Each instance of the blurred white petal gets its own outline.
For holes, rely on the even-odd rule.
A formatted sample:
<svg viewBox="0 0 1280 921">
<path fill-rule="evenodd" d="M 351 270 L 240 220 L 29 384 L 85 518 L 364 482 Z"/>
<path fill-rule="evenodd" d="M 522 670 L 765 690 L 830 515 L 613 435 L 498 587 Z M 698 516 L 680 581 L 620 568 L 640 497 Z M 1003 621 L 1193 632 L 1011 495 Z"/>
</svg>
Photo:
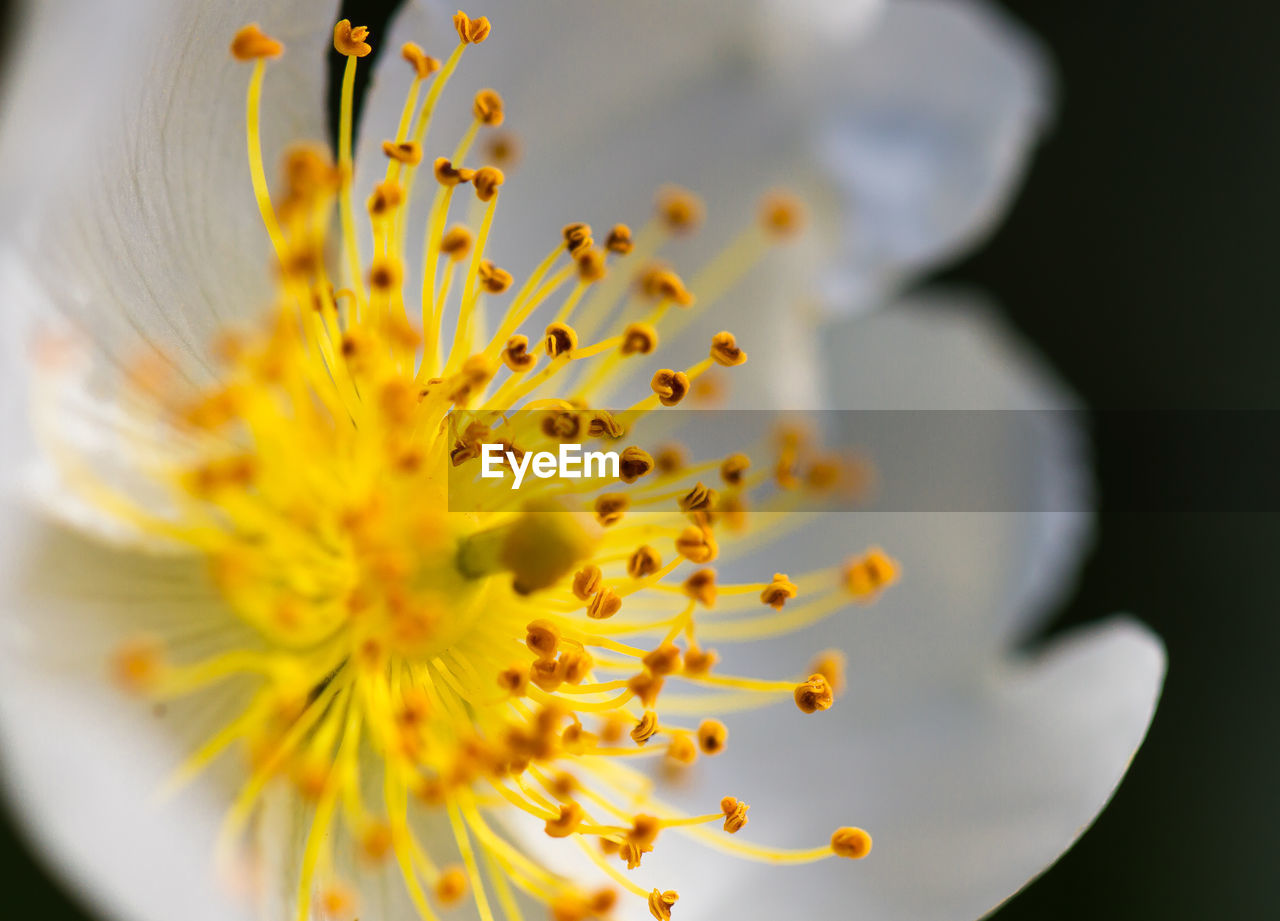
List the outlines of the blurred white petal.
<svg viewBox="0 0 1280 921">
<path fill-rule="evenodd" d="M 228 921 L 241 917 L 228 880 L 216 877 L 212 856 L 214 836 L 225 804 L 217 784 L 202 784 L 170 802 L 158 802 L 156 793 L 195 740 L 227 715 L 207 699 L 182 704 L 161 721 L 146 703 L 126 700 L 105 684 L 106 648 L 149 625 L 181 631 L 185 616 L 200 617 L 201 610 L 185 611 L 180 598 L 169 602 L 152 580 L 172 571 L 172 563 L 103 549 L 7 508 L 0 536 L 0 760 L 8 799 L 47 865 L 98 914 L 130 921 L 172 921 L 174 917 Z"/>
<path fill-rule="evenodd" d="M 992 5 L 974 0 L 893 0 L 855 52 L 847 55 L 838 71 L 822 75 L 829 85 L 823 98 L 825 124 L 820 136 L 820 156 L 844 205 L 837 272 L 829 281 L 829 301 L 835 310 L 851 310 L 877 304 L 884 292 L 979 243 L 1002 218 L 1023 175 L 1029 150 L 1047 122 L 1052 91 L 1046 56 L 1036 41 Z"/>
<path fill-rule="evenodd" d="M 899 411 L 972 410 L 1003 411 L 981 419 L 981 430 L 968 440 L 952 433 L 948 418 L 888 416 L 886 427 L 900 422 L 916 435 L 947 426 L 941 436 L 953 450 L 944 462 L 887 438 L 870 457 L 886 492 L 909 501 L 912 492 L 935 491 L 943 505 L 936 509 L 914 505 L 910 514 L 895 512 L 887 495 L 884 514 L 836 516 L 850 519 L 851 539 L 880 543 L 909 568 L 908 578 L 882 601 L 895 618 L 947 617 L 953 627 L 929 647 L 945 660 L 973 644 L 995 646 L 1029 633 L 1071 583 L 1090 537 L 1093 504 L 1088 451 L 1077 400 L 979 296 L 954 292 L 925 292 L 876 314 L 834 323 L 822 332 L 824 362 L 835 407 Z M 975 505 L 964 511 L 968 492 L 981 490 Z M 944 484 L 930 481 L 940 470 L 952 477 Z"/>
</svg>

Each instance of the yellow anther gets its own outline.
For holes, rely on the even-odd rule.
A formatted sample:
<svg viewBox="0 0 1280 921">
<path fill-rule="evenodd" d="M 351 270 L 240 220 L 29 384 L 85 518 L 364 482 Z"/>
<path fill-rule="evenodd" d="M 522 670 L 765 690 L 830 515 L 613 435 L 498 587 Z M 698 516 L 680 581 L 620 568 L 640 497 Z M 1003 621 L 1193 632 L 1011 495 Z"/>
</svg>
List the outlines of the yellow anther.
<svg viewBox="0 0 1280 921">
<path fill-rule="evenodd" d="M 607 527 L 615 524 L 622 519 L 623 515 L 630 505 L 629 497 L 620 493 L 606 493 L 598 496 L 593 505 L 596 520 L 603 526 Z"/>
<path fill-rule="evenodd" d="M 553 921 L 587 921 L 593 913 L 587 899 L 578 892 L 571 890 L 566 890 L 553 897 L 549 904 L 550 916 Z M 602 843 L 608 839 L 601 839 Z"/>
<path fill-rule="evenodd" d="M 403 203 L 404 197 L 404 189 L 399 183 L 393 180 L 385 180 L 376 186 L 367 203 L 367 207 L 371 216 L 377 218 L 383 217 Z"/>
<path fill-rule="evenodd" d="M 384 140 L 381 146 L 383 153 L 389 158 L 408 165 L 416 165 L 422 160 L 422 146 L 417 142 L 412 140 L 399 142 Z"/>
<path fill-rule="evenodd" d="M 437 58 L 427 55 L 421 47 L 413 42 L 406 42 L 401 49 L 401 56 L 414 67 L 416 78 L 424 79 L 440 69 L 441 63 Z"/>
<path fill-rule="evenodd" d="M 685 467 L 686 461 L 683 449 L 680 445 L 669 444 L 660 447 L 655 456 L 655 462 L 659 471 L 665 475 L 676 473 Z"/>
<path fill-rule="evenodd" d="M 592 894 L 589 901 L 590 912 L 598 917 L 603 917 L 609 913 L 617 902 L 617 894 L 613 889 L 603 888 Z"/>
<path fill-rule="evenodd" d="M 547 326 L 544 335 L 544 345 L 549 358 L 553 359 L 562 355 L 567 355 L 578 347 L 578 334 L 571 326 L 561 322 L 554 322 Z"/>
<path fill-rule="evenodd" d="M 532 368 L 536 361 L 536 357 L 528 352 L 528 338 L 523 335 L 513 335 L 506 343 L 501 354 L 502 361 L 512 372 L 524 372 Z"/>
<path fill-rule="evenodd" d="M 230 46 L 230 51 L 234 58 L 241 61 L 280 57 L 284 50 L 284 44 L 264 34 L 257 23 L 251 23 L 236 31 Z"/>
<path fill-rule="evenodd" d="M 292 145 L 283 156 L 283 169 L 286 188 L 285 201 L 297 204 L 312 203 L 323 193 L 336 189 L 338 185 L 337 171 L 324 148 L 310 144 Z"/>
<path fill-rule="evenodd" d="M 781 240 L 793 237 L 803 230 L 805 223 L 804 205 L 795 196 L 782 192 L 773 192 L 763 197 L 760 207 L 760 220 L 762 228 L 772 238 Z"/>
<path fill-rule="evenodd" d="M 750 807 L 745 803 L 732 796 L 726 796 L 721 801 L 720 806 L 725 817 L 723 827 L 727 833 L 734 834 L 741 830 L 748 822 L 747 813 Z"/>
<path fill-rule="evenodd" d="M 453 23 L 461 42 L 465 44 L 480 44 L 490 35 L 491 25 L 487 17 L 480 17 L 472 20 L 465 12 L 458 10 L 453 17 Z"/>
<path fill-rule="evenodd" d="M 284 276 L 296 279 L 307 280 L 319 269 L 323 261 L 321 252 L 313 242 L 308 240 L 302 240 L 290 246 L 282 261 L 282 268 Z"/>
<path fill-rule="evenodd" d="M 661 891 L 655 887 L 648 897 L 648 905 L 651 915 L 658 921 L 670 921 L 672 908 L 679 898 L 678 893 L 673 890 Z"/>
<path fill-rule="evenodd" d="M 626 224 L 616 224 L 610 230 L 605 242 L 605 250 L 620 255 L 627 255 L 633 250 L 634 246 L 631 229 Z"/>
<path fill-rule="evenodd" d="M 707 568 L 696 571 L 682 583 L 682 589 L 686 595 L 698 601 L 705 607 L 710 608 L 714 606 L 717 598 L 716 574 L 714 570 Z"/>
<path fill-rule="evenodd" d="M 693 383 L 691 391 L 691 398 L 698 406 L 709 407 L 719 405 L 724 399 L 728 392 L 728 384 L 724 377 L 714 369 L 709 373 L 705 373 L 699 376 Z"/>
<path fill-rule="evenodd" d="M 712 719 L 708 719 L 701 722 L 697 730 L 697 737 L 700 750 L 708 756 L 714 756 L 723 751 L 727 743 L 727 728 L 722 722 Z"/>
<path fill-rule="evenodd" d="M 633 552 L 627 563 L 627 571 L 629 576 L 634 579 L 641 579 L 658 572 L 662 566 L 662 559 L 657 550 L 648 545 L 642 545 Z"/>
<path fill-rule="evenodd" d="M 594 245 L 591 228 L 589 224 L 578 222 L 567 224 L 562 230 L 562 234 L 567 250 L 571 256 L 576 256 Z"/>
<path fill-rule="evenodd" d="M 473 103 L 473 114 L 475 118 L 484 124 L 493 127 L 499 127 L 504 122 L 504 112 L 503 101 L 499 93 L 492 89 L 482 89 L 475 95 Z"/>
<path fill-rule="evenodd" d="M 669 231 L 678 234 L 689 233 L 696 229 L 703 219 L 704 209 L 701 200 L 689 190 L 675 186 L 667 186 L 659 191 L 656 201 L 657 214 Z"/>
<path fill-rule="evenodd" d="M 511 666 L 499 672 L 497 679 L 498 686 L 512 696 L 517 697 L 523 697 L 527 691 L 528 675 L 526 670 L 518 666 Z"/>
<path fill-rule="evenodd" d="M 681 652 L 673 643 L 664 643 L 643 657 L 642 661 L 645 666 L 653 675 L 661 677 L 678 672 L 681 667 Z"/>
<path fill-rule="evenodd" d="M 581 419 L 577 413 L 566 411 L 559 412 L 549 412 L 544 415 L 541 422 L 541 430 L 547 437 L 562 441 L 576 440 L 581 430 Z"/>
<path fill-rule="evenodd" d="M 692 646 L 684 654 L 684 674 L 694 676 L 707 674 L 718 660 L 718 654 L 713 650 L 705 650 Z"/>
<path fill-rule="evenodd" d="M 722 480 L 727 484 L 733 486 L 741 485 L 746 472 L 750 466 L 750 459 L 744 454 L 736 453 L 727 457 L 721 464 L 719 470 Z"/>
<path fill-rule="evenodd" d="M 360 836 L 360 855 L 368 863 L 378 863 L 384 860 L 390 854 L 393 842 L 390 828 L 384 822 L 369 822 L 363 830 Z"/>
<path fill-rule="evenodd" d="M 591 437 L 615 439 L 620 438 L 625 432 L 624 428 L 609 411 L 601 410 L 594 412 L 588 424 L 588 433 Z"/>
<path fill-rule="evenodd" d="M 628 680 L 627 688 L 638 698 L 645 707 L 652 707 L 660 693 L 664 683 L 664 679 L 647 671 L 642 671 Z"/>
<path fill-rule="evenodd" d="M 560 740 L 566 751 L 577 753 L 582 753 L 598 744 L 598 739 L 594 734 L 587 731 L 576 721 L 564 730 Z"/>
<path fill-rule="evenodd" d="M 652 710 L 645 710 L 642 716 L 630 733 L 630 737 L 638 745 L 643 746 L 658 730 L 657 714 Z"/>
<path fill-rule="evenodd" d="M 706 511 L 714 508 L 718 497 L 715 490 L 709 488 L 699 481 L 686 493 L 678 498 L 678 507 L 684 512 Z"/>
<path fill-rule="evenodd" d="M 581 600 L 586 601 L 600 591 L 603 583 L 602 570 L 592 563 L 575 573 L 572 585 L 572 590 L 575 596 Z"/>
<path fill-rule="evenodd" d="M 440 246 L 440 252 L 455 262 L 463 261 L 470 252 L 474 241 L 472 233 L 465 225 L 454 225 L 443 235 Z"/>
<path fill-rule="evenodd" d="M 295 765 L 291 779 L 296 790 L 305 799 L 313 801 L 319 799 L 327 789 L 332 775 L 331 765 L 327 762 L 308 756 L 306 760 Z"/>
<path fill-rule="evenodd" d="M 843 827 L 836 830 L 831 837 L 831 849 L 838 856 L 850 859 L 860 859 L 866 857 L 872 850 L 872 838 L 864 829 L 853 827 Z"/>
<path fill-rule="evenodd" d="M 526 647 L 542 660 L 549 660 L 554 658 L 560 642 L 560 633 L 554 624 L 544 619 L 539 619 L 529 623 L 526 628 Z"/>
<path fill-rule="evenodd" d="M 549 790 L 559 799 L 569 799 L 580 787 L 576 777 L 566 771 L 558 771 L 551 779 Z"/>
<path fill-rule="evenodd" d="M 488 294 L 500 294 L 509 289 L 513 282 L 513 276 L 505 270 L 496 266 L 487 259 L 480 262 L 477 273 L 481 285 Z"/>
<path fill-rule="evenodd" d="M 350 20 L 344 19 L 336 24 L 333 31 L 333 43 L 336 50 L 340 53 L 349 57 L 364 57 L 371 53 L 372 47 L 365 41 L 369 34 L 369 30 L 366 26 L 352 27 Z"/>
<path fill-rule="evenodd" d="M 737 346 L 735 338 L 731 332 L 723 331 L 713 336 L 709 355 L 719 364 L 728 367 L 741 365 L 747 361 L 747 354 Z"/>
<path fill-rule="evenodd" d="M 468 891 L 467 875 L 460 867 L 447 867 L 441 873 L 435 885 L 435 895 L 443 906 L 452 906 L 458 904 L 464 899 Z"/>
<path fill-rule="evenodd" d="M 629 870 L 633 870 L 640 866 L 643 855 L 652 851 L 653 849 L 652 845 L 641 845 L 630 842 L 625 842 L 619 846 L 618 851 L 620 857 L 625 863 Z"/>
<path fill-rule="evenodd" d="M 812 661 L 809 668 L 810 674 L 819 674 L 823 676 L 831 687 L 834 694 L 839 694 L 843 689 L 845 681 L 844 676 L 846 664 L 845 656 L 839 650 L 825 650 L 816 656 Z"/>
<path fill-rule="evenodd" d="M 582 649 L 567 649 L 561 651 L 557 669 L 557 673 L 565 682 L 575 685 L 580 683 L 592 670 L 594 663 L 592 657 Z"/>
<path fill-rule="evenodd" d="M 586 611 L 588 617 L 594 620 L 601 620 L 610 618 L 619 612 L 622 606 L 622 599 L 610 587 L 605 587 L 596 592 L 587 606 Z"/>
<path fill-rule="evenodd" d="M 339 883 L 327 885 L 320 893 L 319 904 L 322 914 L 333 918 L 353 916 L 357 909 L 357 901 L 354 891 L 347 886 Z"/>
<path fill-rule="evenodd" d="M 371 288 L 377 291 L 387 292 L 400 286 L 403 275 L 403 269 L 398 260 L 390 256 L 375 257 L 370 270 L 369 279 Z"/>
<path fill-rule="evenodd" d="M 771 582 L 761 593 L 761 601 L 777 610 L 781 610 L 787 601 L 797 596 L 798 587 L 789 580 L 786 574 L 775 573 Z"/>
<path fill-rule="evenodd" d="M 623 355 L 642 354 L 650 354 L 658 345 L 658 332 L 650 323 L 636 322 L 628 325 L 623 334 L 623 339 L 620 350 Z"/>
<path fill-rule="evenodd" d="M 691 738 L 685 734 L 680 734 L 673 737 L 667 748 L 666 754 L 669 759 L 680 764 L 692 764 L 697 760 L 698 748 Z"/>
<path fill-rule="evenodd" d="M 436 806 L 443 805 L 447 797 L 448 791 L 444 781 L 437 777 L 424 777 L 414 785 L 413 792 L 416 797 L 428 805 Z"/>
<path fill-rule="evenodd" d="M 244 489 L 253 482 L 257 467 L 256 459 L 248 455 L 234 455 L 204 463 L 195 469 L 191 475 L 188 485 L 192 492 L 201 496 L 211 496 L 223 490 Z"/>
<path fill-rule="evenodd" d="M 644 450 L 636 446 L 629 446 L 622 451 L 619 458 L 619 474 L 622 480 L 629 484 L 634 482 L 650 473 L 655 465 L 654 459 Z"/>
<path fill-rule="evenodd" d="M 640 276 L 640 290 L 649 297 L 656 299 L 669 300 L 681 307 L 690 307 L 695 301 L 694 296 L 689 292 L 680 276 L 669 268 L 661 267 L 652 267 Z"/>
<path fill-rule="evenodd" d="M 520 162 L 522 149 L 519 138 L 516 134 L 508 130 L 493 132 L 485 143 L 486 160 L 494 165 L 507 170 L 513 169 Z"/>
<path fill-rule="evenodd" d="M 675 541 L 675 546 L 678 553 L 695 564 L 702 564 L 713 561 L 718 555 L 718 546 L 710 531 L 703 527 L 689 526 L 684 529 Z"/>
<path fill-rule="evenodd" d="M 577 268 L 577 273 L 580 280 L 585 283 L 594 283 L 604 278 L 607 273 L 606 261 L 604 251 L 592 248 L 578 252 L 574 257 Z"/>
<path fill-rule="evenodd" d="M 896 581 L 898 574 L 897 564 L 878 547 L 872 547 L 863 554 L 847 563 L 843 571 L 843 579 L 846 590 L 858 600 L 871 600 L 882 590 Z"/>
<path fill-rule="evenodd" d="M 458 374 L 447 382 L 449 386 L 448 394 L 451 401 L 460 406 L 465 405 L 475 393 L 484 387 L 495 375 L 498 369 L 496 364 L 483 354 L 474 354 L 464 360 Z M 523 456 L 523 452 L 508 444 L 503 450 L 517 454 L 517 461 Z"/>
<path fill-rule="evenodd" d="M 484 166 L 477 170 L 472 178 L 473 185 L 478 199 L 484 202 L 488 202 L 492 200 L 505 180 L 505 176 L 501 170 L 493 166 Z"/>
<path fill-rule="evenodd" d="M 804 474 L 805 487 L 817 491 L 827 491 L 846 484 L 856 489 L 862 482 L 863 471 L 859 469 L 856 463 L 843 463 L 840 458 L 824 457 L 813 460 Z"/>
<path fill-rule="evenodd" d="M 689 391 L 689 378 L 683 371 L 676 371 L 668 369 L 662 369 L 655 373 L 650 383 L 651 389 L 658 397 L 661 404 L 669 407 L 677 405 L 682 401 Z"/>
<path fill-rule="evenodd" d="M 580 805 L 575 802 L 569 802 L 561 805 L 557 817 L 546 820 L 545 831 L 548 836 L 555 838 L 564 838 L 574 833 L 584 818 L 584 813 Z"/>
<path fill-rule="evenodd" d="M 382 385 L 378 394 L 378 405 L 384 417 L 390 422 L 402 425 L 410 420 L 418 404 L 418 392 L 411 382 L 400 378 L 392 378 Z"/>
<path fill-rule="evenodd" d="M 552 659 L 538 659 L 530 665 L 529 680 L 542 690 L 549 693 L 553 692 L 563 684 L 564 680 L 558 660 Z"/>
<path fill-rule="evenodd" d="M 661 821 L 655 816 L 644 814 L 638 814 L 633 817 L 631 828 L 626 832 L 626 838 L 629 843 L 640 846 L 649 846 L 655 842 L 662 828 Z"/>
<path fill-rule="evenodd" d="M 350 361 L 360 358 L 365 350 L 365 340 L 360 330 L 352 329 L 344 333 L 340 345 L 341 355 Z"/>
<path fill-rule="evenodd" d="M 826 678 L 820 674 L 813 674 L 807 680 L 796 687 L 794 693 L 794 699 L 797 706 L 802 712 L 809 714 L 830 709 L 834 701 L 834 696 L 831 686 Z"/>
<path fill-rule="evenodd" d="M 433 170 L 436 179 L 442 186 L 451 187 L 472 181 L 476 175 L 476 171 L 466 168 L 455 168 L 447 157 L 438 157 L 434 163 Z"/>
<path fill-rule="evenodd" d="M 118 686 L 130 692 L 141 693 L 151 689 L 164 672 L 164 650 L 159 641 L 148 637 L 141 637 L 125 643 L 116 650 L 111 663 L 112 676 Z"/>
</svg>

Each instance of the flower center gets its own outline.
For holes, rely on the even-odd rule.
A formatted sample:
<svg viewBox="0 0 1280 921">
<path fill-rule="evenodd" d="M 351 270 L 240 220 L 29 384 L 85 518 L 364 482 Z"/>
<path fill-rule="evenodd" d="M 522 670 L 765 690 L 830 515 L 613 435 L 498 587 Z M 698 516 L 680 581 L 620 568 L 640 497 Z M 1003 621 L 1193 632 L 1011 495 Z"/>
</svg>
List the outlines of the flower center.
<svg viewBox="0 0 1280 921">
<path fill-rule="evenodd" d="M 652 779 L 629 764 L 654 755 L 680 766 L 725 750 L 728 732 L 713 714 L 791 698 L 803 714 L 828 710 L 841 683 L 838 655 L 819 656 L 809 673 L 771 681 L 721 674 L 706 640 L 760 640 L 813 623 L 856 601 L 869 601 L 896 578 L 896 564 L 874 547 L 842 567 L 741 585 L 720 585 L 710 563 L 737 541 L 767 535 L 754 510 L 786 510 L 790 493 L 828 488 L 841 471 L 795 432 L 779 438 L 762 470 L 741 453 L 686 463 L 678 449 L 627 443 L 631 421 L 682 402 L 711 368 L 740 366 L 748 358 L 730 332 L 718 333 L 697 365 L 653 373 L 649 395 L 617 414 L 602 407 L 629 372 L 734 283 L 772 244 L 799 229 L 799 207 L 784 195 L 767 198 L 759 224 L 747 229 L 691 284 L 653 257 L 701 221 L 701 205 L 686 191 L 663 192 L 655 220 L 636 234 L 616 224 L 598 245 L 589 225 L 570 224 L 520 285 L 485 255 L 506 176 L 497 166 L 466 166 L 479 132 L 503 124 L 503 100 L 491 89 L 476 94 L 472 122 L 452 151 L 421 172 L 432 112 L 465 51 L 489 36 L 490 23 L 457 13 L 458 45 L 443 63 L 406 44 L 411 80 L 396 133 L 382 144 L 387 170 L 365 202 L 374 250 L 361 253 L 351 152 L 354 73 L 369 50 L 367 30 L 339 22 L 333 44 L 347 58 L 336 163 L 318 146 L 298 146 L 286 154 L 283 192 L 269 190 L 259 142 L 259 103 L 266 67 L 284 48 L 251 24 L 234 36 L 232 54 L 253 64 L 247 100 L 247 147 L 256 198 L 280 268 L 275 310 L 264 330 L 221 342 L 221 382 L 190 399 L 162 401 L 184 448 L 165 480 L 180 514 L 162 518 L 115 498 L 107 505 L 136 524 L 206 555 L 226 607 L 251 628 L 252 639 L 205 659 L 183 658 L 181 644 L 138 639 L 117 651 L 115 671 L 127 686 L 160 700 L 248 676 L 255 688 L 250 704 L 182 765 L 174 784 L 189 780 L 237 744 L 249 753 L 248 775 L 226 820 L 227 846 L 242 838 L 269 784 L 288 781 L 310 803 L 310 826 L 298 869 L 298 919 L 305 921 L 314 904 L 335 917 L 354 913 L 348 856 L 394 861 L 422 918 L 471 894 L 481 918 L 516 917 L 513 888 L 544 900 L 560 920 L 603 915 L 615 896 L 556 875 L 492 825 L 488 812 L 499 805 L 536 816 L 550 838 L 573 839 L 612 884 L 645 900 L 654 918 L 669 919 L 676 892 L 641 888 L 628 875 L 668 829 L 746 858 L 782 864 L 867 854 L 871 838 L 857 828 L 840 828 L 822 847 L 790 852 L 736 841 L 750 807 L 731 796 L 692 817 L 661 803 Z M 464 511 L 450 511 L 450 470 L 479 477 L 482 444 L 500 444 L 514 455 L 591 438 L 620 451 L 620 480 L 540 481 Z M 433 180 L 419 278 L 408 278 L 409 208 L 417 185 Z M 444 814 L 454 840 L 446 852 L 418 832 L 419 816 Z M 477 197 L 478 228 L 449 224 L 450 207 L 468 193 Z M 539 338 L 520 333 L 537 311 L 559 303 Z M 486 303 L 504 297 L 506 310 L 487 334 Z M 329 230 L 335 209 L 341 237 L 331 253 Z M 668 717 L 704 715 L 691 726 Z"/>
</svg>

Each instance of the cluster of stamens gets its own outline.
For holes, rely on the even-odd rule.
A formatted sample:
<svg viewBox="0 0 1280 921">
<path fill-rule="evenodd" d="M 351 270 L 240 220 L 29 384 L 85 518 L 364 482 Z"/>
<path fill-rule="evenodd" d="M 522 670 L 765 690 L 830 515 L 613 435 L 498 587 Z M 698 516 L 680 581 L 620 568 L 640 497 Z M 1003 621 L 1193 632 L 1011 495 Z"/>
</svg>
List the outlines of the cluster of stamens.
<svg viewBox="0 0 1280 921">
<path fill-rule="evenodd" d="M 336 162 L 319 146 L 298 146 L 284 155 L 283 190 L 269 192 L 257 128 L 265 63 L 285 50 L 253 24 L 234 36 L 232 55 L 253 65 L 247 104 L 250 174 L 279 268 L 278 309 L 265 331 L 220 342 L 223 382 L 200 391 L 151 393 L 191 451 L 164 473 L 184 514 L 177 520 L 127 508 L 131 522 L 206 554 L 221 597 L 259 641 L 185 662 L 179 644 L 152 638 L 130 641 L 113 660 L 118 680 L 158 701 L 239 679 L 256 687 L 250 703 L 180 769 L 174 783 L 187 782 L 236 744 L 248 752 L 248 776 L 226 820 L 225 846 L 241 841 L 269 784 L 284 780 L 312 806 L 299 872 L 297 918 L 355 916 L 351 862 L 394 861 L 423 919 L 470 896 L 485 921 L 497 907 L 517 919 L 513 888 L 545 901 L 558 921 L 604 916 L 617 896 L 553 874 L 490 822 L 491 809 L 513 807 L 538 819 L 549 837 L 576 842 L 612 884 L 641 898 L 660 921 L 670 918 L 677 893 L 638 886 L 629 875 L 670 831 L 746 858 L 778 863 L 865 856 L 872 843 L 861 829 L 841 827 L 819 848 L 789 851 L 739 842 L 750 806 L 730 795 L 704 815 L 688 816 L 657 800 L 653 777 L 628 765 L 655 756 L 675 769 L 727 750 L 728 730 L 711 715 L 690 726 L 668 717 L 763 705 L 791 697 L 805 715 L 830 709 L 841 685 L 842 659 L 825 652 L 806 673 L 774 681 L 722 674 L 711 643 L 759 640 L 804 627 L 857 602 L 870 602 L 896 578 L 896 564 L 875 547 L 840 566 L 795 577 L 775 572 L 755 584 L 719 584 L 713 565 L 726 548 L 770 529 L 755 513 L 794 509 L 797 496 L 831 488 L 842 468 L 799 432 L 785 432 L 764 446 L 760 464 L 743 452 L 689 462 L 680 446 L 630 443 L 638 419 L 685 402 L 708 369 L 742 366 L 748 356 L 730 331 L 714 335 L 702 362 L 652 371 L 647 395 L 622 410 L 606 410 L 605 399 L 776 243 L 797 233 L 803 216 L 792 198 L 772 194 L 712 277 L 688 281 L 656 258 L 662 246 L 698 228 L 703 206 L 685 190 L 663 190 L 654 219 L 637 233 L 618 223 L 599 242 L 585 222 L 564 227 L 545 259 L 522 278 L 492 261 L 486 247 L 507 176 L 497 165 L 469 165 L 478 133 L 504 124 L 503 99 L 492 89 L 475 95 L 472 123 L 448 156 L 427 156 L 427 136 L 436 103 L 467 48 L 486 41 L 491 24 L 457 13 L 458 45 L 443 63 L 408 43 L 409 89 L 398 131 L 382 143 L 387 172 L 372 189 L 353 189 L 352 114 L 356 62 L 371 51 L 368 30 L 338 23 L 333 46 L 347 57 Z M 480 482 L 480 445 L 498 442 L 515 454 L 591 438 L 621 451 L 621 478 L 555 482 L 516 494 Z M 433 180 L 420 279 L 409 279 L 404 256 L 415 184 Z M 427 845 L 410 819 L 416 810 L 436 811 L 449 821 L 456 865 Z M 449 224 L 450 205 L 469 191 L 478 200 L 479 227 Z M 362 254 L 356 223 L 356 196 L 364 195 L 374 251 Z M 324 246 L 335 211 L 341 227 L 340 266 L 332 266 Z M 538 309 L 558 302 L 541 335 L 520 332 Z M 483 319 L 486 303 L 509 299 L 492 332 Z M 367 800 L 371 771 L 383 795 Z"/>
</svg>

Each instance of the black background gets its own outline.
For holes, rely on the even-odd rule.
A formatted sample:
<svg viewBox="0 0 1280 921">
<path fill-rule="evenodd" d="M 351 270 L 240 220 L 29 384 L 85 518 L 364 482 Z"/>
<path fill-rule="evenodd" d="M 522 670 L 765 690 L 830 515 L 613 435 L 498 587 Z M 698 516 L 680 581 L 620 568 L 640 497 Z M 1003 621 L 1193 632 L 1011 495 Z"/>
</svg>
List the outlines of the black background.
<svg viewBox="0 0 1280 921">
<path fill-rule="evenodd" d="M 1058 61 L 1064 93 L 1056 130 L 1040 152 L 1011 217 L 984 251 L 944 275 L 991 291 L 1018 327 L 1092 406 L 1107 408 L 1280 408 L 1274 214 L 1280 201 L 1279 8 L 1274 3 L 1116 0 L 1007 0 L 1006 5 L 1046 41 Z M 1102 430 L 1095 447 L 1102 505 L 1097 539 L 1077 588 L 1053 622 L 1052 631 L 1124 609 L 1138 615 L 1165 637 L 1171 672 L 1150 736 L 1111 807 L 1063 860 L 998 913 L 999 920 L 1269 918 L 1280 914 L 1275 828 L 1280 821 L 1274 680 L 1280 588 L 1272 555 L 1280 543 L 1280 523 L 1272 513 L 1139 514 L 1116 512 L 1133 471 L 1117 434 Z M 1144 452 L 1143 473 L 1161 488 L 1200 495 L 1193 507 L 1214 508 L 1213 496 L 1239 473 L 1221 461 L 1222 446 L 1183 438 L 1169 430 Z M 5 877 L 4 914 L 53 920 L 83 917 L 0 823 L 0 877 Z M 390 3 L 350 3 L 355 20 L 380 29 Z M 1274 451 L 1278 433 L 1263 430 L 1255 435 Z"/>
</svg>

